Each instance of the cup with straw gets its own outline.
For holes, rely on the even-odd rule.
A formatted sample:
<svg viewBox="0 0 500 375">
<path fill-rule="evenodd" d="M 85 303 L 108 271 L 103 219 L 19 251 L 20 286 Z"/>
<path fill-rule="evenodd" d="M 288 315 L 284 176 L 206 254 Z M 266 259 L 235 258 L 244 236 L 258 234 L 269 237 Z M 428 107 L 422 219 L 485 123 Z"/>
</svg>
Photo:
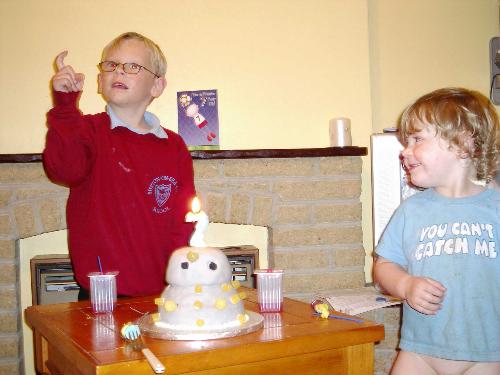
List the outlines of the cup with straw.
<svg viewBox="0 0 500 375">
<path fill-rule="evenodd" d="M 99 272 L 93 272 L 88 274 L 90 281 L 90 296 L 92 308 L 94 313 L 109 313 L 113 311 L 116 305 L 117 296 L 116 281 L 117 272 L 116 271 L 104 273 L 101 261 L 100 256 L 97 256 L 97 260 Z"/>
</svg>

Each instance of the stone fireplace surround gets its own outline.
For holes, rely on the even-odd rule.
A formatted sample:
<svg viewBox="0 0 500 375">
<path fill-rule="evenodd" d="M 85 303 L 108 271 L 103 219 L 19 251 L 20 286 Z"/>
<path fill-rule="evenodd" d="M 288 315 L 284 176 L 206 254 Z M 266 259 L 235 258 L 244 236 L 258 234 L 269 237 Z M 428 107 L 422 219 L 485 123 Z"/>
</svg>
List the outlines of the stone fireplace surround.
<svg viewBox="0 0 500 375">
<path fill-rule="evenodd" d="M 340 289 L 361 289 L 365 282 L 364 269 L 365 253 L 362 242 L 361 209 L 360 201 L 362 156 L 367 154 L 367 148 L 350 146 L 308 149 L 292 149 L 192 151 L 196 189 L 212 222 L 266 226 L 269 231 L 268 255 L 270 267 L 285 269 L 284 292 L 287 297 L 309 301 L 315 294 Z M 22 317 L 19 300 L 19 253 L 16 240 L 66 228 L 65 211 L 68 189 L 49 182 L 43 170 L 40 154 L 0 155 L 0 374 L 23 374 L 23 355 L 20 348 L 21 322 Z M 387 338 L 376 348 L 376 373 L 385 374 L 394 354 L 399 323 L 399 309 L 380 309 L 369 313 L 365 317 L 385 324 Z"/>
</svg>

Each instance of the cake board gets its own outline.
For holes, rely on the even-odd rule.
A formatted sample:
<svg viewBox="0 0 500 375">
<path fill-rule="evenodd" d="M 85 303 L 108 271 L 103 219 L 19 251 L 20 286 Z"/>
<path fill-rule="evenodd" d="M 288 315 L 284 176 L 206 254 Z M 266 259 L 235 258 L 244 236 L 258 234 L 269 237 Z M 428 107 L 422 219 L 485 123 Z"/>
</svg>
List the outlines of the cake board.
<svg viewBox="0 0 500 375">
<path fill-rule="evenodd" d="M 259 329 L 263 326 L 264 320 L 263 316 L 255 312 L 246 310 L 245 313 L 249 316 L 249 320 L 241 325 L 229 328 L 213 329 L 196 329 L 198 330 L 175 329 L 164 327 L 155 323 L 151 314 L 146 314 L 139 318 L 136 322 L 139 326 L 142 333 L 143 334 L 150 337 L 167 340 L 195 340 L 207 340 L 225 338 L 247 334 L 255 331 Z"/>
</svg>

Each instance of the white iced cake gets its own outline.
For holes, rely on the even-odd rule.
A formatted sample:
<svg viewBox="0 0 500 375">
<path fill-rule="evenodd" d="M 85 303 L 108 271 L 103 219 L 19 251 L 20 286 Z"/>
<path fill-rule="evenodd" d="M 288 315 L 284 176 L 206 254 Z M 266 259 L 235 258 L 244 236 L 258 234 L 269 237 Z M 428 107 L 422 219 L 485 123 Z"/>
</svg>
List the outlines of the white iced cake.
<svg viewBox="0 0 500 375">
<path fill-rule="evenodd" d="M 155 300 L 159 312 L 154 318 L 156 325 L 165 328 L 179 330 L 208 330 L 233 329 L 240 326 L 249 320 L 249 316 L 245 312 L 242 300 L 245 296 L 244 292 L 238 293 L 239 282 L 232 280 L 231 266 L 225 254 L 219 249 L 204 247 L 185 247 L 176 250 L 172 255 L 168 264 L 166 275 L 167 286 L 161 296 Z"/>
</svg>

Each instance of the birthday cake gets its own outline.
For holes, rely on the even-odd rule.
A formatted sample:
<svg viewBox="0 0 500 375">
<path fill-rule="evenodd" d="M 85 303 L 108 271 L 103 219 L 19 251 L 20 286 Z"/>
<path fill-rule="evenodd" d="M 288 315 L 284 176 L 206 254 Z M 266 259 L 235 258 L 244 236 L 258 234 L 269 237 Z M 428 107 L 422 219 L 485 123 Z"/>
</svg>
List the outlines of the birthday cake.
<svg viewBox="0 0 500 375">
<path fill-rule="evenodd" d="M 207 247 L 185 247 L 176 250 L 172 255 L 169 261 L 166 273 L 166 280 L 168 284 L 161 296 L 154 301 L 158 306 L 158 314 L 155 314 L 154 323 L 157 327 L 169 330 L 188 331 L 233 330 L 246 324 L 249 320 L 249 313 L 245 311 L 242 301 L 245 297 L 245 292 L 238 292 L 239 282 L 231 280 L 232 276 L 231 267 L 226 256 L 221 250 Z"/>
</svg>

